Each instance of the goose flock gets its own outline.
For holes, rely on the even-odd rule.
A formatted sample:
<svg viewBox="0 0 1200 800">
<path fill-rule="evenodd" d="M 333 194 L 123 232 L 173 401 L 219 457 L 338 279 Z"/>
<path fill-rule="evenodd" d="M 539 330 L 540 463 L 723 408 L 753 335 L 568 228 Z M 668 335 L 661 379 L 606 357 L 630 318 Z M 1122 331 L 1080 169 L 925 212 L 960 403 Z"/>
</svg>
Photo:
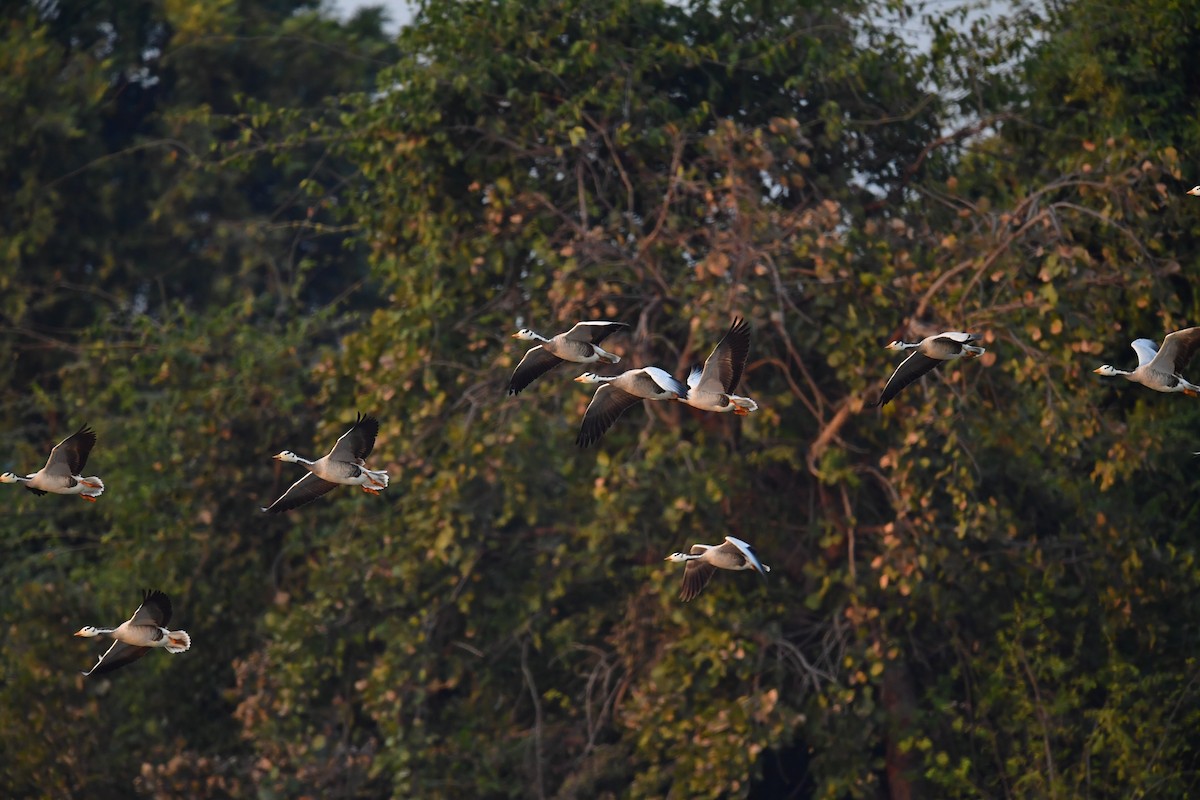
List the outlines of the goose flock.
<svg viewBox="0 0 1200 800">
<path fill-rule="evenodd" d="M 750 327 L 737 316 L 702 366 L 693 367 L 684 383 L 658 366 L 643 366 L 607 376 L 588 371 L 574 378 L 575 382 L 598 385 L 582 419 L 575 443 L 584 448 L 596 444 L 623 413 L 644 400 L 681 402 L 700 410 L 745 416 L 760 408 L 752 398 L 735 394 L 749 355 Z M 356 421 L 321 459 L 310 460 L 284 449 L 272 459 L 301 465 L 307 471 L 262 512 L 274 514 L 286 512 L 313 502 L 339 485 L 358 486 L 367 494 L 378 495 L 389 486 L 389 472 L 366 466 L 380 428 L 377 417 L 358 414 Z M 173 654 L 189 651 L 192 639 L 185 631 L 168 629 L 173 607 L 166 593 L 148 589 L 131 618 L 115 628 L 85 626 L 74 634 L 82 638 L 105 636 L 116 640 L 84 676 L 101 675 L 133 662 L 155 647 Z M 618 364 L 621 358 L 599 346 L 606 338 L 629 327 L 626 323 L 598 320 L 579 322 L 567 331 L 547 338 L 523 327 L 512 338 L 539 343 L 525 353 L 508 382 L 508 395 L 515 395 L 561 364 Z M 1200 346 L 1200 326 L 1168 333 L 1160 345 L 1142 337 L 1131 342 L 1139 363 L 1132 371 L 1105 364 L 1093 370 L 1097 375 L 1121 377 L 1159 392 L 1200 396 L 1200 386 L 1189 381 L 1181 374 Z M 94 503 L 106 488 L 100 477 L 81 474 L 98 437 L 86 424 L 53 447 L 44 467 L 31 474 L 2 473 L 0 483 L 18 483 L 35 494 L 75 495 Z M 890 375 L 877 399 L 866 407 L 882 407 L 917 380 L 946 361 L 975 359 L 985 353 L 979 334 L 949 330 L 912 343 L 894 340 L 885 348 L 910 353 Z M 720 545 L 693 544 L 688 553 L 674 552 L 663 560 L 685 564 L 680 600 L 688 602 L 700 594 L 717 570 L 757 572 L 764 580 L 771 567 L 762 563 L 750 543 L 728 535 Z M 1200 195 L 1200 186 L 1189 193 Z"/>
</svg>

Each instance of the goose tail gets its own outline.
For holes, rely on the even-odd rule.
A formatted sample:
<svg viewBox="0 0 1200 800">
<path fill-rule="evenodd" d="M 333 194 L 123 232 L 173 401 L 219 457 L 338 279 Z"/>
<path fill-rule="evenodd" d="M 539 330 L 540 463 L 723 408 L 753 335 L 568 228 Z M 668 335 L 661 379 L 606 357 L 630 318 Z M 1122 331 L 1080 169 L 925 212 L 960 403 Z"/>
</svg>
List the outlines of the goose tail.
<svg viewBox="0 0 1200 800">
<path fill-rule="evenodd" d="M 84 487 L 80 493 L 85 496 L 94 498 L 100 496 L 105 491 L 105 486 L 102 480 L 98 476 L 84 477 L 80 477 L 76 476 L 76 480 Z"/>
<path fill-rule="evenodd" d="M 728 395 L 730 402 L 733 404 L 735 413 L 739 415 L 744 415 L 758 410 L 759 406 L 755 401 L 747 397 L 732 395 Z"/>
<path fill-rule="evenodd" d="M 620 357 L 615 354 L 609 352 L 602 349 L 595 345 L 595 351 L 599 361 L 614 364 L 619 363 Z"/>
<path fill-rule="evenodd" d="M 184 652 L 190 649 L 191 645 L 191 640 L 190 635 L 185 631 L 179 630 L 177 631 L 169 631 L 167 635 L 167 644 L 163 646 L 169 653 L 176 654 Z"/>
</svg>

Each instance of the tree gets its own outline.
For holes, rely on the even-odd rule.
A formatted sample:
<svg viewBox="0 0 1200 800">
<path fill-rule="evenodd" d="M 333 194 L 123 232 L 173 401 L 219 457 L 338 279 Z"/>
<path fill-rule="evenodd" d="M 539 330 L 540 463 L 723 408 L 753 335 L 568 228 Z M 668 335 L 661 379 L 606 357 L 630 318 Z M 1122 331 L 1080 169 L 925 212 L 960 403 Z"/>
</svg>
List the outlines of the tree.
<svg viewBox="0 0 1200 800">
<path fill-rule="evenodd" d="M 344 26 L 303 10 L 309 4 L 94 4 L 31 4 L 5 23 L 0 102 L 12 126 L 0 134 L 1 176 L 11 201 L 1 222 L 5 392 L 6 446 L 12 466 L 36 469 L 65 428 L 90 420 L 100 435 L 90 465 L 108 480 L 109 492 L 95 508 L 64 498 L 8 492 L 0 528 L 7 593 L 0 615 L 13 646 L 5 649 L 0 702 L 7 718 L 29 720 L 0 733 L 6 796 L 126 796 L 140 771 L 152 788 L 164 765 L 195 778 L 195 763 L 216 765 L 206 791 L 243 780 L 231 664 L 257 647 L 259 618 L 278 598 L 270 587 L 274 562 L 286 544 L 286 526 L 262 527 L 255 506 L 289 476 L 268 471 L 268 441 L 311 435 L 326 411 L 309 400 L 321 344 L 336 340 L 340 318 L 372 295 L 345 296 L 366 277 L 364 263 L 328 232 L 327 212 L 296 188 L 301 174 L 319 176 L 342 167 L 314 147 L 289 159 L 262 145 L 230 162 L 222 147 L 257 104 L 289 104 L 293 118 L 324 113 L 321 98 L 366 86 L 388 44 L 370 16 Z M 123 618 L 142 586 L 160 586 L 174 597 L 177 617 L 196 636 L 196 651 L 169 664 L 148 658 L 137 666 L 144 680 L 79 678 L 98 653 L 69 645 L 70 626 Z"/>
</svg>

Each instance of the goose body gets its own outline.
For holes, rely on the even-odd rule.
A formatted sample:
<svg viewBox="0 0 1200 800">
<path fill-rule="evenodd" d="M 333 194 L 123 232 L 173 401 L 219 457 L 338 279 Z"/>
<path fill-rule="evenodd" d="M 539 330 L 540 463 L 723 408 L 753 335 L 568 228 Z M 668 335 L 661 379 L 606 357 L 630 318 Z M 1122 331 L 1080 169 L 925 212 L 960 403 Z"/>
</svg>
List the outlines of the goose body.
<svg viewBox="0 0 1200 800">
<path fill-rule="evenodd" d="M 680 599 L 687 602 L 697 596 L 705 587 L 717 569 L 722 569 L 735 571 L 752 570 L 758 572 L 764 579 L 770 570 L 769 566 L 762 564 L 754 550 L 747 542 L 731 536 L 727 536 L 721 545 L 694 544 L 688 554 L 677 552 L 670 555 L 663 560 L 686 563 Z"/>
<path fill-rule="evenodd" d="M 262 510 L 269 513 L 281 513 L 311 502 L 339 485 L 357 485 L 370 494 L 377 494 L 390 483 L 387 470 L 373 470 L 366 467 L 365 459 L 373 449 L 379 426 L 377 418 L 359 415 L 355 425 L 340 437 L 327 455 L 313 462 L 286 450 L 274 456 L 276 460 L 302 464 L 309 472 L 299 479 L 276 501 Z"/>
<path fill-rule="evenodd" d="M 162 648 L 173 654 L 185 652 L 191 647 L 190 635 L 182 630 L 172 631 L 167 628 L 172 614 L 170 599 L 163 592 L 146 590 L 143 594 L 143 600 L 130 619 L 115 628 L 100 628 L 86 625 L 73 635 L 80 637 L 107 636 L 116 640 L 89 671 L 81 673 L 85 676 L 107 673 L 139 659 L 153 648 Z"/>
<path fill-rule="evenodd" d="M 512 338 L 541 342 L 526 353 L 514 371 L 508 387 L 508 394 L 513 395 L 517 394 L 542 375 L 564 362 L 585 363 L 605 362 L 614 364 L 619 362 L 619 357 L 602 349 L 599 345 L 606 338 L 620 329 L 629 327 L 625 323 L 606 321 L 581 321 L 571 328 L 548 339 L 525 327 L 514 334 Z"/>
<path fill-rule="evenodd" d="M 1200 327 L 1192 327 L 1167 334 L 1160 348 L 1153 340 L 1142 338 L 1133 341 L 1131 345 L 1138 357 L 1138 366 L 1130 372 L 1105 364 L 1093 371 L 1104 376 L 1119 376 L 1159 392 L 1181 392 L 1191 396 L 1200 396 L 1200 385 L 1193 384 L 1182 377 L 1181 373 L 1200 346 Z"/>
<path fill-rule="evenodd" d="M 729 329 L 716 346 L 702 367 L 693 368 L 687 380 L 688 394 L 682 401 L 695 408 L 722 413 L 731 411 L 738 415 L 746 415 L 758 409 L 757 403 L 752 399 L 733 394 L 739 382 L 748 354 L 750 338 L 750 327 L 743 319 L 735 318 Z"/>
<path fill-rule="evenodd" d="M 84 500 L 94 502 L 104 491 L 104 482 L 97 476 L 83 477 L 81 474 L 91 450 L 96 441 L 96 434 L 86 425 L 53 447 L 45 466 L 38 472 L 23 476 L 8 472 L 0 474 L 0 483 L 21 483 L 30 491 L 38 495 L 49 493 L 80 496 Z"/>
<path fill-rule="evenodd" d="M 895 370 L 885 386 L 878 400 L 867 407 L 877 407 L 885 405 L 903 389 L 945 361 L 963 358 L 975 358 L 986 352 L 985 348 L 970 344 L 982 337 L 978 334 L 959 332 L 945 332 L 927 337 L 918 343 L 894 341 L 886 345 L 888 349 L 904 351 L 909 350 L 913 351 Z"/>
<path fill-rule="evenodd" d="M 596 391 L 585 412 L 576 442 L 581 447 L 586 447 L 598 441 L 611 425 L 629 408 L 645 400 L 662 400 L 685 399 L 689 389 L 663 369 L 651 366 L 624 372 L 616 376 L 607 377 L 588 372 L 576 378 L 576 382 L 602 384 Z"/>
</svg>

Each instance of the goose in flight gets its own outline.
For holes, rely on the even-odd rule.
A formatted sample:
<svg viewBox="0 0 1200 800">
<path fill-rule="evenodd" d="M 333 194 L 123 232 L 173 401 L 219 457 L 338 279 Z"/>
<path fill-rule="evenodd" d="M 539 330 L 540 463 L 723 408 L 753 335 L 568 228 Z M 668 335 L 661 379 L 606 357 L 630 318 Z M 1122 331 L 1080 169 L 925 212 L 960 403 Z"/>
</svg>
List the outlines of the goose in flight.
<svg viewBox="0 0 1200 800">
<path fill-rule="evenodd" d="M 104 483 L 98 476 L 82 477 L 81 473 L 96 439 L 96 434 L 86 425 L 53 447 L 45 466 L 38 472 L 24 476 L 6 472 L 0 475 L 0 483 L 21 483 L 30 491 L 37 495 L 52 493 L 79 496 L 86 501 L 95 502 L 104 490 Z"/>
<path fill-rule="evenodd" d="M 73 635 L 80 637 L 108 636 L 116 640 L 89 671 L 83 672 L 84 676 L 98 675 L 115 670 L 140 658 L 152 648 L 162 648 L 175 655 L 186 651 L 192 646 L 189 634 L 183 630 L 173 631 L 167 629 L 172 613 L 172 607 L 167 595 L 157 590 L 144 590 L 142 602 L 129 620 L 114 628 L 83 627 Z"/>
<path fill-rule="evenodd" d="M 274 459 L 303 465 L 309 472 L 290 486 L 285 493 L 268 507 L 263 507 L 262 512 L 281 513 L 306 504 L 320 497 L 340 484 L 361 486 L 365 492 L 376 495 L 390 483 L 387 470 L 372 470 L 365 467 L 365 459 L 372 451 L 379 427 L 376 417 L 359 415 L 354 426 L 341 436 L 327 455 L 315 461 L 311 461 L 286 450 L 274 455 Z"/>
<path fill-rule="evenodd" d="M 680 599 L 687 602 L 696 597 L 705 587 L 717 569 L 738 571 L 745 570 L 755 570 L 765 579 L 770 567 L 761 563 L 753 548 L 748 543 L 731 536 L 727 536 L 721 545 L 694 544 L 688 554 L 676 552 L 668 556 L 663 560 L 674 562 L 686 562 Z"/>
<path fill-rule="evenodd" d="M 620 329 L 629 327 L 626 323 L 606 321 L 581 321 L 569 330 L 547 339 L 529 329 L 524 328 L 513 334 L 511 338 L 542 342 L 529 350 L 515 369 L 508 387 L 508 395 L 516 395 L 542 375 L 565 361 L 580 363 L 593 363 L 597 362 L 618 363 L 619 357 L 598 347 L 603 340 Z"/>
<path fill-rule="evenodd" d="M 986 352 L 985 348 L 969 344 L 982 338 L 979 334 L 960 332 L 943 332 L 926 338 L 916 343 L 894 341 L 885 346 L 889 349 L 912 352 L 895 370 L 885 386 L 878 400 L 867 407 L 879 407 L 885 405 L 903 389 L 945 361 L 962 358 L 975 358 Z"/>
<path fill-rule="evenodd" d="M 681 401 L 698 409 L 717 412 L 732 412 L 738 415 L 746 415 L 758 409 L 757 403 L 751 399 L 733 394 L 740 380 L 748 354 L 750 339 L 750 327 L 742 318 L 735 318 L 729 329 L 716 346 L 702 367 L 694 367 L 687 380 L 688 394 Z"/>
<path fill-rule="evenodd" d="M 602 383 L 596 391 L 585 412 L 576 441 L 577 445 L 585 448 L 598 441 L 611 425 L 628 409 L 644 400 L 661 400 L 684 399 L 688 396 L 688 388 L 661 368 L 650 366 L 624 372 L 616 376 L 607 377 L 588 372 L 574 379 L 577 383 Z"/>
<path fill-rule="evenodd" d="M 1200 345 L 1200 327 L 1192 327 L 1167 334 L 1160 348 L 1153 340 L 1142 338 L 1136 339 L 1131 344 L 1138 357 L 1138 366 L 1130 372 L 1106 364 L 1092 371 L 1103 376 L 1119 376 L 1159 392 L 1180 392 L 1193 397 L 1200 396 L 1200 386 L 1190 383 L 1180 374 Z"/>
</svg>

